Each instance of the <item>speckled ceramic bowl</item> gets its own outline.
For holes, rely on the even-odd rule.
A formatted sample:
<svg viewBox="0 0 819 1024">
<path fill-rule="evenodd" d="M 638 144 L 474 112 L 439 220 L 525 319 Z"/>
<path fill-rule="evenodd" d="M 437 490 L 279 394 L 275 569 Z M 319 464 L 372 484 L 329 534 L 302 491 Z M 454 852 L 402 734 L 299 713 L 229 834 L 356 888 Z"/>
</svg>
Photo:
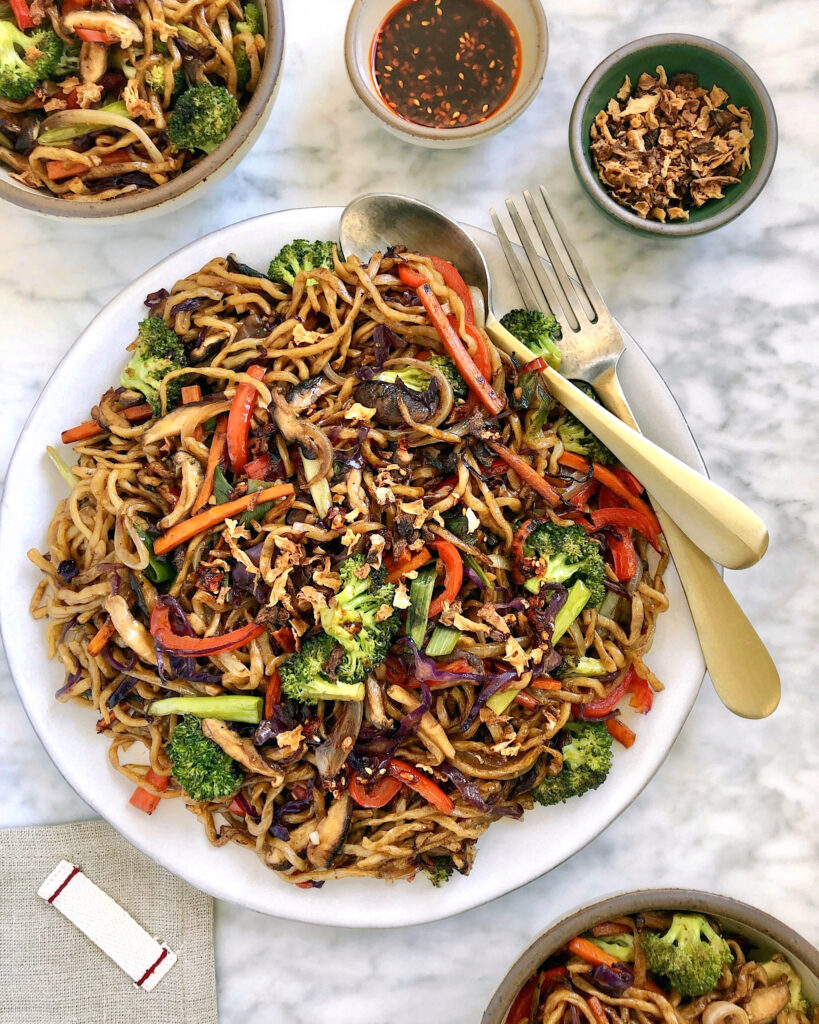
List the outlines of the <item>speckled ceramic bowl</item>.
<svg viewBox="0 0 819 1024">
<path fill-rule="evenodd" d="M 656 889 L 614 895 L 588 905 L 571 913 L 553 925 L 531 944 L 511 968 L 497 989 L 482 1019 L 482 1024 L 503 1024 L 517 994 L 541 963 L 573 938 L 599 923 L 624 914 L 630 915 L 655 910 L 674 910 L 704 913 L 718 919 L 727 931 L 747 937 L 761 948 L 784 954 L 800 974 L 807 996 L 814 1004 L 819 1002 L 819 951 L 800 935 L 770 915 L 729 897 L 688 889 Z"/>
<path fill-rule="evenodd" d="M 181 174 L 151 190 L 106 201 L 75 202 L 63 200 L 49 193 L 28 188 L 14 181 L 5 166 L 0 165 L 0 198 L 21 208 L 50 217 L 90 221 L 105 221 L 154 217 L 185 205 L 203 194 L 208 188 L 227 175 L 241 160 L 256 141 L 271 114 L 277 92 L 283 60 L 285 28 L 282 0 L 264 0 L 267 34 L 265 57 L 258 85 L 235 127 L 224 142 L 212 153 L 204 156 Z"/>
<path fill-rule="evenodd" d="M 515 25 L 521 42 L 522 56 L 520 77 L 510 97 L 496 113 L 480 124 L 445 129 L 419 125 L 400 117 L 387 107 L 376 88 L 372 71 L 372 50 L 375 37 L 384 20 L 397 4 L 397 0 L 354 0 L 348 20 L 345 37 L 345 58 L 348 75 L 355 91 L 363 104 L 390 132 L 405 141 L 432 148 L 461 148 L 473 145 L 500 131 L 516 120 L 534 99 L 544 76 L 548 53 L 548 33 L 546 17 L 541 0 L 494 0 Z"/>
<path fill-rule="evenodd" d="M 617 223 L 634 230 L 665 237 L 689 237 L 723 226 L 738 216 L 752 204 L 764 188 L 774 166 L 778 138 L 776 117 L 771 99 L 759 77 L 747 63 L 722 44 L 693 35 L 663 34 L 642 38 L 621 47 L 604 60 L 589 76 L 575 101 L 569 127 L 569 142 L 573 165 L 582 185 L 592 200 Z M 707 201 L 702 207 L 691 209 L 689 220 L 666 222 L 640 218 L 636 213 L 616 202 L 602 184 L 593 165 L 590 150 L 590 129 L 595 116 L 621 88 L 627 74 L 634 84 L 643 72 L 653 73 L 657 65 L 663 65 L 669 77 L 682 72 L 694 72 L 705 89 L 717 84 L 728 93 L 729 102 L 749 108 L 754 136 L 750 147 L 751 164 L 738 183 L 726 187 L 724 199 Z"/>
</svg>

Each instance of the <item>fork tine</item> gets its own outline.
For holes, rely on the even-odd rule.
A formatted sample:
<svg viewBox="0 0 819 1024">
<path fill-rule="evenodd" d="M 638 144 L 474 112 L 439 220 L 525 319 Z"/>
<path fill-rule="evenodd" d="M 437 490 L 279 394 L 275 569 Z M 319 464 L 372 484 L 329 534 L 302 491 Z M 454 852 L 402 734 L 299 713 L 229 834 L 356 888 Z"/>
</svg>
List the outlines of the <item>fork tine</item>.
<svg viewBox="0 0 819 1024">
<path fill-rule="evenodd" d="M 582 323 L 588 321 L 582 301 L 569 276 L 566 271 L 562 258 L 529 190 L 524 190 L 523 195 L 534 225 L 546 251 L 549 260 L 555 273 L 561 293 L 561 299 L 564 310 L 568 304 L 577 326 L 571 324 L 574 330 L 580 329 Z"/>
<path fill-rule="evenodd" d="M 545 187 L 541 185 L 540 190 L 543 201 L 572 264 L 575 274 L 583 289 L 597 320 L 608 313 L 608 309 L 599 292 L 593 283 L 588 270 L 578 251 L 572 243 L 561 220 L 554 210 Z"/>
<path fill-rule="evenodd" d="M 547 314 L 553 311 L 549 308 L 543 309 L 544 302 L 537 298 L 529 283 L 528 279 L 503 226 L 494 209 L 490 209 L 490 214 L 496 234 L 500 242 L 504 255 L 511 270 L 524 306 L 531 309 L 539 309 Z"/>
<path fill-rule="evenodd" d="M 532 242 L 531 236 L 524 225 L 516 206 L 511 199 L 506 199 L 505 203 L 509 214 L 535 278 L 546 300 L 549 312 L 556 313 L 556 310 L 562 308 L 570 319 L 572 315 L 570 306 L 567 313 L 565 304 L 561 302 L 558 294 Z"/>
</svg>

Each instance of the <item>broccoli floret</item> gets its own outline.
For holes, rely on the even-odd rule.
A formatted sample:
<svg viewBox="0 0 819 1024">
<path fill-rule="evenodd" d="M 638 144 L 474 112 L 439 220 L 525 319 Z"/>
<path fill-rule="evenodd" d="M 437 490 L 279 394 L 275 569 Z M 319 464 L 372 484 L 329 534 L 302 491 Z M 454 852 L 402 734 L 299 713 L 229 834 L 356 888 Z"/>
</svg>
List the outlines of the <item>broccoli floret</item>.
<svg viewBox="0 0 819 1024">
<path fill-rule="evenodd" d="M 168 120 L 168 137 L 173 149 L 201 150 L 210 154 L 223 142 L 239 119 L 239 108 L 236 100 L 226 88 L 206 83 L 201 83 L 183 92 Z"/>
<path fill-rule="evenodd" d="M 578 581 L 583 583 L 590 593 L 587 604 L 598 607 L 605 597 L 605 565 L 598 546 L 579 524 L 560 525 L 547 521 L 539 524 L 529 535 L 524 546 L 524 553 L 535 560 L 535 575 L 526 581 L 525 586 L 530 592 L 537 593 L 544 582 L 549 582 L 570 585 Z"/>
<path fill-rule="evenodd" d="M 304 239 L 296 239 L 284 246 L 270 263 L 268 275 L 272 280 L 293 287 L 297 273 L 302 271 L 320 268 L 333 269 L 333 242 L 321 241 L 310 242 Z M 317 284 L 316 279 L 307 279 L 306 286 Z"/>
<path fill-rule="evenodd" d="M 151 65 L 145 76 L 146 85 L 153 92 L 163 97 L 165 89 L 165 62 Z M 181 95 L 187 90 L 189 84 L 184 69 L 180 66 L 173 74 L 173 85 L 169 104 L 173 106 Z"/>
<path fill-rule="evenodd" d="M 59 64 L 63 51 L 63 43 L 51 29 L 36 29 L 26 34 L 10 21 L 0 21 L 0 96 L 10 100 L 21 101 L 27 98 L 41 82 L 52 74 Z"/>
<path fill-rule="evenodd" d="M 803 992 L 801 979 L 789 962 L 778 955 L 760 965 L 765 972 L 769 984 L 774 984 L 783 980 L 787 981 L 790 994 L 787 1009 L 808 1015 L 810 1011 L 810 1004 Z"/>
<path fill-rule="evenodd" d="M 603 950 L 623 962 L 634 962 L 634 936 L 632 932 L 625 932 L 621 934 L 604 937 L 595 937 L 587 934 L 586 938 Z"/>
<path fill-rule="evenodd" d="M 383 370 L 375 376 L 375 380 L 393 383 L 399 380 L 408 388 L 414 391 L 423 392 L 427 391 L 432 378 L 429 374 L 417 367 L 411 366 L 393 370 Z"/>
<path fill-rule="evenodd" d="M 80 57 L 81 43 L 77 42 L 69 45 L 63 43 L 63 51 L 54 69 L 49 76 L 52 80 L 59 81 L 67 77 L 79 76 L 79 61 Z"/>
<path fill-rule="evenodd" d="M 546 315 L 537 310 L 515 309 L 505 314 L 501 319 L 500 323 L 535 355 L 543 357 L 555 370 L 559 369 L 562 361 L 562 351 L 557 343 L 562 337 L 562 330 L 554 315 Z"/>
<path fill-rule="evenodd" d="M 251 76 L 251 66 L 244 41 L 239 41 L 235 46 L 233 55 L 235 68 L 237 73 L 237 88 L 244 91 L 247 87 Z"/>
<path fill-rule="evenodd" d="M 582 455 L 603 465 L 612 465 L 618 461 L 610 450 L 583 424 L 570 413 L 566 412 L 565 416 L 557 426 L 557 433 L 567 451 Z M 599 404 L 599 400 L 593 388 L 582 380 L 572 382 L 585 394 Z"/>
<path fill-rule="evenodd" d="M 571 721 L 564 727 L 571 737 L 570 742 L 563 747 L 563 768 L 557 775 L 546 777 L 532 792 L 534 799 L 543 805 L 553 805 L 597 788 L 605 781 L 612 764 L 612 740 L 604 724 Z"/>
<path fill-rule="evenodd" d="M 460 374 L 451 358 L 443 354 L 433 353 L 429 359 L 429 363 L 441 372 L 448 380 L 456 403 L 466 401 L 469 396 L 469 389 L 467 383 Z"/>
<path fill-rule="evenodd" d="M 583 656 L 570 655 L 564 657 L 562 663 L 551 673 L 555 678 L 562 679 L 570 676 L 599 677 L 607 675 L 608 671 L 601 660 Z"/>
<path fill-rule="evenodd" d="M 170 371 L 187 366 L 187 360 L 182 342 L 161 317 L 152 316 L 141 322 L 135 350 L 133 356 L 121 375 L 121 386 L 140 391 L 151 405 L 155 415 L 160 415 L 159 388 L 163 379 Z M 185 378 L 176 378 L 170 382 L 166 389 L 166 396 L 168 409 L 178 403 Z"/>
<path fill-rule="evenodd" d="M 697 997 L 713 989 L 721 976 L 723 966 L 733 961 L 733 956 L 727 942 L 718 934 L 704 917 L 694 914 L 674 914 L 670 928 L 664 935 L 647 930 L 641 934 L 641 945 L 645 953 L 647 967 L 654 973 L 664 976 L 681 995 L 687 998 Z"/>
<path fill-rule="evenodd" d="M 445 855 L 432 858 L 431 863 L 425 864 L 422 868 L 423 873 L 427 876 L 436 888 L 446 883 L 451 877 L 454 871 L 454 866 L 451 857 Z"/>
<path fill-rule="evenodd" d="M 261 9 L 256 3 L 251 2 L 244 5 L 244 20 L 236 24 L 235 33 L 249 33 L 253 35 L 264 35 L 264 21 Z"/>
<path fill-rule="evenodd" d="M 338 569 L 344 586 L 321 613 L 321 624 L 324 631 L 343 647 L 345 656 L 338 668 L 338 678 L 344 682 L 359 683 L 384 660 L 400 625 L 399 614 L 392 604 L 395 593 L 395 585 L 386 581 L 386 569 L 377 569 L 367 564 L 362 554 L 347 559 Z"/>
<path fill-rule="evenodd" d="M 346 653 L 336 671 L 336 682 L 332 679 L 326 667 L 337 646 L 333 638 L 324 632 L 304 641 L 301 651 L 285 659 L 278 667 L 285 697 L 308 704 L 314 704 L 321 700 L 339 700 L 362 701 L 366 692 L 362 680 L 350 681 L 348 672 L 342 681 L 342 668 L 346 659 Z"/>
<path fill-rule="evenodd" d="M 165 748 L 172 765 L 174 776 L 191 799 L 197 802 L 220 800 L 234 793 L 243 782 L 244 774 L 237 763 L 214 742 L 203 734 L 201 720 L 194 716 L 184 716 L 177 725 Z"/>
</svg>

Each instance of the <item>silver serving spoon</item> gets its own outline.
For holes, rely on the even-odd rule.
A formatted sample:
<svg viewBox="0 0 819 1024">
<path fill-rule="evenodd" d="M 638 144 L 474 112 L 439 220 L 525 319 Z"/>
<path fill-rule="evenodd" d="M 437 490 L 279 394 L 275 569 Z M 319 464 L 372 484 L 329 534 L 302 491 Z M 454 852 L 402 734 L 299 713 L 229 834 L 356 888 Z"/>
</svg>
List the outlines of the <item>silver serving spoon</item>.
<svg viewBox="0 0 819 1024">
<path fill-rule="evenodd" d="M 743 717 L 762 718 L 774 712 L 780 698 L 779 675 L 765 647 L 708 557 L 730 556 L 725 564 L 737 564 L 737 552 L 744 552 L 736 531 L 737 517 L 754 528 L 740 565 L 753 564 L 747 553 L 760 545 L 754 513 L 705 477 L 667 453 L 595 403 L 558 373 L 547 371 L 547 383 L 554 396 L 603 441 L 627 467 L 633 468 L 651 494 L 686 595 L 715 690 L 727 707 Z M 457 267 L 467 284 L 481 289 L 486 303 L 486 330 L 498 346 L 524 363 L 532 354 L 499 324 L 491 310 L 491 282 L 485 259 L 475 242 L 459 225 L 431 206 L 406 197 L 387 194 L 368 194 L 353 200 L 342 213 L 339 226 L 339 242 L 344 253 L 368 260 L 372 254 L 400 243 L 412 251 L 445 257 Z M 703 516 L 703 497 L 716 496 L 713 517 Z M 724 525 L 723 515 L 731 514 L 734 530 Z M 692 513 L 690 496 L 693 491 L 699 496 Z M 690 527 L 697 544 L 681 531 Z M 702 528 L 705 519 L 714 533 Z"/>
</svg>

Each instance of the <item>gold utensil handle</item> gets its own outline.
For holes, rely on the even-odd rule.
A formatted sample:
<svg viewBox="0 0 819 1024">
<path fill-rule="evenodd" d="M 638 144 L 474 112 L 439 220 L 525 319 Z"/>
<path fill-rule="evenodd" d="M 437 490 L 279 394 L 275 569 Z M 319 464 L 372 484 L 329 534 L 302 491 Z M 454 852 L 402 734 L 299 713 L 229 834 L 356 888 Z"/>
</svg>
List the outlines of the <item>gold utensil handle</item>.
<svg viewBox="0 0 819 1024">
<path fill-rule="evenodd" d="M 674 521 L 703 552 L 724 566 L 735 569 L 746 568 L 756 563 L 765 553 L 768 543 L 768 531 L 757 515 L 737 498 L 624 423 L 551 368 L 542 372 L 553 396 L 589 428 L 643 484 Z M 489 315 L 486 330 L 498 346 L 521 361 L 529 361 L 533 354 Z"/>
</svg>

